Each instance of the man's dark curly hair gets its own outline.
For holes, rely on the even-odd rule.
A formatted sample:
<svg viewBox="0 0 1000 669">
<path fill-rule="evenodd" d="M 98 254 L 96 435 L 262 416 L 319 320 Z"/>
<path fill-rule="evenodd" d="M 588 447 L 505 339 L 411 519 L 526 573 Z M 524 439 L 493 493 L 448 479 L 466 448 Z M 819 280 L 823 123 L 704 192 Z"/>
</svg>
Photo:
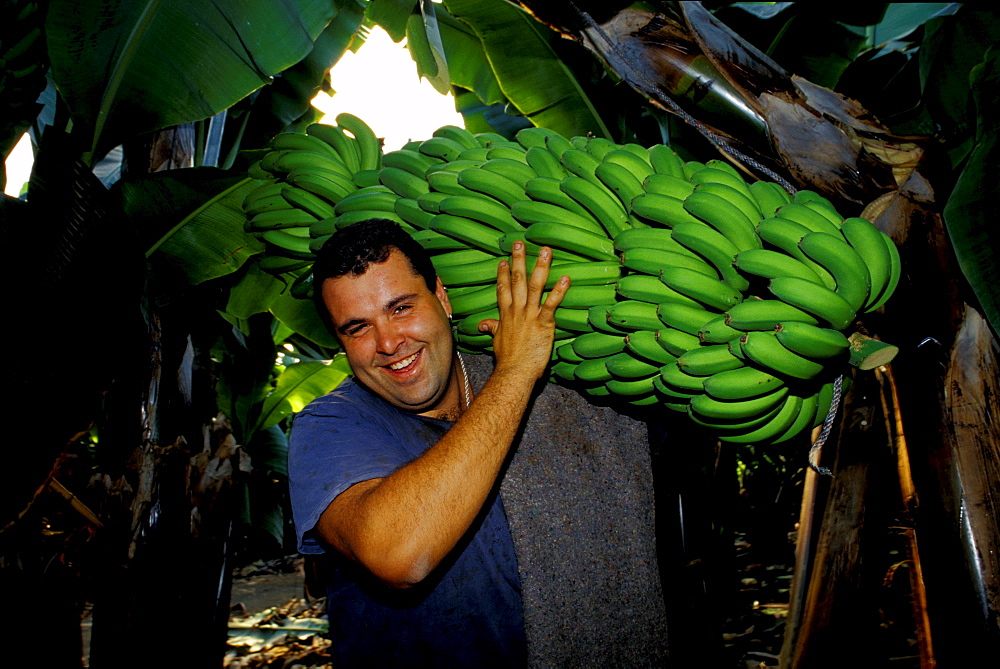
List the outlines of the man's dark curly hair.
<svg viewBox="0 0 1000 669">
<path fill-rule="evenodd" d="M 396 249 L 406 257 L 414 273 L 422 277 L 431 293 L 436 289 L 437 275 L 429 256 L 422 246 L 395 222 L 386 219 L 372 218 L 337 230 L 322 246 L 313 265 L 313 277 L 314 292 L 320 313 L 326 313 L 321 288 L 326 279 L 349 275 L 363 275 L 371 263 L 381 263 L 387 260 L 392 250 Z"/>
</svg>

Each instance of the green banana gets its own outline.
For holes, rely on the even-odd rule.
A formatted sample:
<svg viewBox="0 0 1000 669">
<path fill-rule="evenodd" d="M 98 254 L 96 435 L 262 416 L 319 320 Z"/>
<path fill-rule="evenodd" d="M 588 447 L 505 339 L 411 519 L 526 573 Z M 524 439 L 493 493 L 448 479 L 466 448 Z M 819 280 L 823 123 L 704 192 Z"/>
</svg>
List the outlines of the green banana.
<svg viewBox="0 0 1000 669">
<path fill-rule="evenodd" d="M 869 296 L 864 305 L 866 311 L 880 297 L 888 283 L 891 267 L 890 253 L 883 239 L 881 231 L 866 219 L 855 217 L 849 217 L 842 222 L 841 232 L 851 246 L 863 260 L 869 271 L 870 285 Z"/>
<path fill-rule="evenodd" d="M 468 245 L 492 253 L 496 252 L 498 248 L 498 239 L 500 234 L 497 230 L 479 222 L 464 217 L 445 214 L 437 214 L 430 222 L 430 230 L 446 235 L 463 242 Z"/>
<path fill-rule="evenodd" d="M 479 133 L 474 133 L 477 143 L 482 147 L 489 147 L 498 144 L 503 145 L 509 141 L 503 136 L 494 132 L 481 132 Z"/>
<path fill-rule="evenodd" d="M 269 229 L 260 233 L 261 239 L 273 248 L 273 252 L 287 257 L 312 260 L 316 255 L 310 250 L 310 243 L 311 239 L 308 235 L 308 228 L 289 228 L 287 229 Z"/>
<path fill-rule="evenodd" d="M 554 155 L 561 160 L 562 155 L 567 151 L 574 148 L 572 143 L 567 139 L 561 135 L 555 133 L 544 138 L 546 148 Z"/>
<path fill-rule="evenodd" d="M 394 212 L 403 220 L 416 228 L 423 230 L 429 229 L 430 222 L 436 212 L 428 212 L 421 208 L 417 200 L 400 197 L 394 203 Z"/>
<path fill-rule="evenodd" d="M 318 139 L 332 149 L 337 156 L 338 161 L 344 165 L 346 171 L 352 174 L 360 169 L 360 150 L 355 140 L 344 133 L 341 127 L 316 122 L 306 126 L 306 134 Z"/>
<path fill-rule="evenodd" d="M 336 205 L 332 205 L 323 198 L 313 193 L 296 186 L 289 185 L 282 189 L 282 197 L 290 204 L 295 207 L 311 214 L 318 219 L 329 218 L 337 214 Z"/>
<path fill-rule="evenodd" d="M 499 308 L 494 307 L 467 315 L 457 321 L 455 328 L 458 333 L 464 334 L 470 336 L 480 335 L 484 334 L 479 330 L 479 324 L 482 320 L 489 319 L 499 319 Z"/>
<path fill-rule="evenodd" d="M 823 233 L 843 239 L 839 229 L 824 215 L 802 204 L 791 202 L 780 207 L 776 210 L 775 215 L 796 222 L 812 231 Z"/>
<path fill-rule="evenodd" d="M 642 359 L 634 355 L 626 348 L 621 352 L 607 357 L 604 362 L 610 374 L 616 379 L 627 380 L 646 379 L 658 374 L 661 366 Z"/>
<path fill-rule="evenodd" d="M 603 159 L 605 155 L 611 151 L 619 148 L 618 144 L 604 137 L 591 137 L 584 148 L 599 160 Z"/>
<path fill-rule="evenodd" d="M 336 173 L 326 170 L 318 170 L 305 168 L 293 170 L 286 175 L 284 180 L 289 184 L 310 192 L 322 198 L 331 204 L 335 204 L 344 197 L 357 190 L 357 186 L 351 181 Z"/>
<path fill-rule="evenodd" d="M 523 147 L 527 150 L 531 148 L 546 148 L 545 142 L 547 137 L 558 133 L 551 129 L 532 126 L 534 127 L 523 128 L 515 133 L 515 140 Z"/>
<path fill-rule="evenodd" d="M 311 267 L 312 261 L 272 255 L 267 255 L 260 258 L 259 266 L 262 270 L 271 274 L 280 274 L 293 272 Z"/>
<path fill-rule="evenodd" d="M 496 289 L 494 285 L 489 285 L 466 292 L 449 291 L 448 296 L 453 315 L 463 317 L 492 309 L 497 308 Z"/>
<path fill-rule="evenodd" d="M 767 423 L 781 410 L 783 403 L 762 413 L 750 416 L 728 420 L 722 419 L 708 419 L 701 416 L 688 406 L 687 411 L 688 418 L 698 425 L 708 428 L 716 433 L 717 438 L 721 435 L 736 435 L 753 430 Z"/>
<path fill-rule="evenodd" d="M 720 232 L 702 223 L 682 223 L 675 225 L 672 231 L 672 238 L 682 245 L 704 258 L 717 269 L 722 280 L 737 291 L 745 291 L 750 285 L 749 281 L 739 273 L 733 265 L 733 261 L 740 250 Z"/>
<path fill-rule="evenodd" d="M 672 196 L 649 192 L 644 192 L 632 199 L 628 206 L 630 211 L 641 220 L 672 228 L 682 223 L 691 223 L 704 226 L 703 222 L 685 209 L 684 201 Z"/>
<path fill-rule="evenodd" d="M 689 334 L 697 336 L 705 324 L 720 315 L 714 311 L 709 311 L 701 308 L 675 302 L 665 302 L 659 304 L 657 308 L 659 318 L 663 324 Z"/>
<path fill-rule="evenodd" d="M 463 241 L 441 233 L 426 229 L 411 234 L 411 237 L 421 245 L 426 250 L 431 253 L 440 252 L 449 252 L 467 249 L 467 245 Z"/>
<path fill-rule="evenodd" d="M 576 262 L 562 263 L 552 266 L 545 288 L 549 289 L 553 288 L 558 278 L 564 275 L 570 278 L 572 286 L 614 285 L 621 276 L 621 268 L 619 264 L 612 261 L 578 261 Z"/>
<path fill-rule="evenodd" d="M 460 266 L 477 262 L 491 259 L 495 262 L 499 259 L 496 254 L 487 252 L 480 249 L 466 248 L 461 250 L 443 253 L 432 256 L 431 260 L 436 270 L 445 267 Z"/>
<path fill-rule="evenodd" d="M 325 153 L 337 160 L 341 160 L 340 154 L 330 145 L 316 136 L 300 132 L 282 132 L 272 138 L 269 143 L 270 147 L 275 150 L 290 150 L 309 151 L 319 153 Z"/>
<path fill-rule="evenodd" d="M 607 318 L 608 323 L 615 327 L 626 330 L 655 330 L 661 328 L 663 324 L 657 314 L 658 305 L 638 300 L 625 300 L 608 305 Z"/>
<path fill-rule="evenodd" d="M 848 302 L 838 294 L 827 288 L 793 276 L 780 276 L 769 283 L 768 288 L 775 297 L 826 322 L 835 330 L 844 330 L 854 319 L 854 310 Z"/>
<path fill-rule="evenodd" d="M 602 163 L 591 154 L 584 150 L 573 148 L 568 148 L 559 155 L 560 162 L 566 171 L 579 177 L 584 178 L 598 185 L 602 185 L 595 174 L 595 169 Z M 548 141 L 551 145 L 551 137 Z"/>
<path fill-rule="evenodd" d="M 789 255 L 768 249 L 749 249 L 738 253 L 733 264 L 741 272 L 767 278 L 775 278 L 779 276 L 796 276 L 820 285 L 824 285 L 822 280 L 808 265 Z"/>
<path fill-rule="evenodd" d="M 416 199 L 421 195 L 430 191 L 430 186 L 425 179 L 397 167 L 383 167 L 379 173 L 379 182 L 389 188 L 401 197 Z"/>
<path fill-rule="evenodd" d="M 490 257 L 486 259 L 462 265 L 456 265 L 436 267 L 436 273 L 446 287 L 473 285 L 495 284 L 497 277 L 497 268 L 499 257 Z"/>
<path fill-rule="evenodd" d="M 425 177 L 431 190 L 452 195 L 463 195 L 474 196 L 477 194 L 458 182 L 458 178 L 461 173 L 447 170 L 436 170 L 427 173 Z"/>
<path fill-rule="evenodd" d="M 679 178 L 685 178 L 683 167 L 683 162 L 677 154 L 665 144 L 656 144 L 649 147 L 648 152 L 650 162 L 657 174 L 667 174 Z"/>
<path fill-rule="evenodd" d="M 730 420 L 747 419 L 767 412 L 782 402 L 789 393 L 788 387 L 784 386 L 768 393 L 743 399 L 731 400 L 718 399 L 706 393 L 692 398 L 690 402 L 691 409 L 703 418 L 711 420 Z"/>
<path fill-rule="evenodd" d="M 756 210 L 756 203 L 747 183 L 729 164 L 718 161 L 709 161 L 704 168 L 694 172 L 689 180 L 693 184 L 697 185 L 712 184 L 724 185 L 736 191 L 753 202 Z M 757 220 L 752 216 L 750 220 Z"/>
<path fill-rule="evenodd" d="M 526 229 L 512 217 L 508 208 L 491 197 L 485 196 L 474 196 L 452 195 L 441 200 L 438 206 L 441 213 L 462 216 L 488 225 L 502 232 L 517 232 Z"/>
<path fill-rule="evenodd" d="M 565 361 L 563 362 L 578 363 L 586 359 L 580 356 L 573 350 L 572 345 L 575 338 L 574 339 L 554 346 L 554 352 L 558 360 Z"/>
<path fill-rule="evenodd" d="M 590 212 L 561 189 L 560 180 L 548 177 L 539 176 L 529 180 L 524 184 L 524 190 L 531 200 L 544 202 L 565 208 L 583 217 L 590 217 Z"/>
<path fill-rule="evenodd" d="M 653 168 L 648 159 L 648 153 L 646 149 L 642 149 L 643 156 L 640 156 L 636 153 L 624 148 L 612 150 L 603 155 L 601 159 L 602 163 L 616 164 L 626 169 L 634 178 L 635 182 L 641 186 L 647 177 L 654 172 Z"/>
<path fill-rule="evenodd" d="M 576 381 L 575 372 L 577 363 L 560 360 L 552 364 L 550 368 L 550 378 L 555 382 L 571 383 Z"/>
<path fill-rule="evenodd" d="M 497 158 L 514 160 L 528 165 L 525 149 L 519 145 L 515 144 L 513 145 L 494 146 L 489 149 L 487 160 L 491 160 Z"/>
<path fill-rule="evenodd" d="M 646 193 L 642 186 L 642 180 L 637 178 L 628 168 L 616 163 L 602 162 L 594 170 L 594 176 L 611 192 L 618 196 L 625 208 L 631 210 L 631 202 L 636 198 Z"/>
<path fill-rule="evenodd" d="M 624 350 L 624 333 L 618 335 L 600 332 L 582 333 L 574 339 L 572 345 L 573 351 L 579 356 L 585 359 L 605 358 L 620 352 Z"/>
<path fill-rule="evenodd" d="M 610 305 L 595 305 L 587 310 L 588 316 L 588 322 L 596 333 L 597 332 L 619 336 L 623 336 L 631 330 L 629 330 L 616 327 L 608 321 Z"/>
<path fill-rule="evenodd" d="M 786 348 L 800 355 L 812 358 L 832 358 L 846 353 L 850 344 L 846 336 L 841 332 L 798 321 L 789 321 L 778 324 L 775 329 L 775 335 L 778 341 Z"/>
<path fill-rule="evenodd" d="M 802 403 L 793 422 L 789 425 L 783 433 L 777 434 L 771 439 L 771 443 L 778 444 L 793 438 L 809 428 L 816 414 L 816 410 L 818 403 L 818 393 L 812 393 L 802 398 Z"/>
<path fill-rule="evenodd" d="M 663 268 L 660 273 L 660 280 L 669 287 L 711 308 L 723 311 L 739 303 L 742 299 L 742 293 L 719 279 L 706 275 L 701 272 L 683 267 L 669 266 Z"/>
<path fill-rule="evenodd" d="M 869 296 L 871 281 L 867 265 L 854 248 L 840 235 L 835 236 L 823 233 L 810 232 L 801 239 L 798 246 L 808 257 L 825 268 L 833 276 L 836 283 L 835 292 L 844 298 L 855 312 L 864 306 Z"/>
<path fill-rule="evenodd" d="M 687 256 L 694 259 L 703 260 L 702 256 L 673 239 L 672 231 L 668 229 L 643 227 L 626 229 L 615 235 L 613 240 L 615 248 L 618 252 L 623 252 L 633 248 L 648 248 L 668 251 Z"/>
<path fill-rule="evenodd" d="M 752 248 L 762 248 L 761 241 L 755 230 L 754 221 L 747 217 L 738 207 L 722 197 L 714 194 L 696 189 L 692 194 L 685 199 L 683 205 L 685 210 L 714 228 L 732 242 L 740 251 Z"/>
<path fill-rule="evenodd" d="M 627 211 L 620 201 L 604 189 L 583 178 L 570 174 L 559 182 L 560 190 L 586 210 L 600 225 L 608 236 L 613 238 L 620 232 L 630 227 Z"/>
<path fill-rule="evenodd" d="M 654 276 L 658 276 L 663 269 L 669 267 L 680 267 L 695 271 L 717 280 L 719 275 L 715 268 L 702 259 L 688 254 L 683 254 L 672 251 L 645 247 L 637 247 L 622 251 L 619 255 L 622 265 L 631 271 Z"/>
<path fill-rule="evenodd" d="M 447 137 L 437 136 L 422 141 L 419 146 L 419 152 L 430 157 L 439 159 L 446 162 L 458 159 L 459 156 L 465 149 L 470 148 L 455 140 Z"/>
<path fill-rule="evenodd" d="M 702 326 L 697 335 L 701 342 L 707 344 L 723 344 L 740 338 L 745 331 L 736 329 L 726 323 L 727 316 L 723 315 L 712 319 Z"/>
<path fill-rule="evenodd" d="M 611 373 L 606 369 L 606 357 L 587 359 L 577 364 L 574 373 L 577 380 L 589 384 L 601 384 L 612 379 Z M 602 394 L 610 394 L 607 390 Z"/>
<path fill-rule="evenodd" d="M 688 180 L 699 170 L 705 168 L 705 163 L 698 161 L 685 161 L 682 165 L 683 177 Z"/>
<path fill-rule="evenodd" d="M 631 332 L 625 337 L 625 348 L 635 356 L 659 367 L 676 361 L 677 356 L 672 354 L 659 343 L 657 336 L 658 331 L 642 330 Z"/>
<path fill-rule="evenodd" d="M 641 301 L 653 304 L 659 304 L 665 302 L 675 302 L 687 305 L 694 308 L 703 309 L 702 305 L 695 300 L 666 285 L 656 276 L 633 274 L 621 278 L 617 281 L 616 288 L 619 295 L 624 299 Z"/>
<path fill-rule="evenodd" d="M 370 127 L 361 119 L 351 114 L 345 112 L 337 115 L 335 119 L 338 125 L 352 134 L 358 145 L 360 161 L 360 170 L 380 169 L 381 165 L 382 152 L 381 147 L 381 142 Z"/>
<path fill-rule="evenodd" d="M 525 158 L 528 164 L 535 172 L 538 176 L 559 179 L 564 178 L 567 174 L 559 161 L 556 157 L 543 147 L 536 146 L 528 148 L 525 154 Z"/>
<path fill-rule="evenodd" d="M 262 232 L 268 230 L 286 230 L 290 228 L 306 227 L 307 228 L 318 220 L 312 213 L 295 208 L 280 210 L 266 211 L 247 219 L 243 229 L 248 232 Z"/>
<path fill-rule="evenodd" d="M 604 235 L 596 234 L 584 229 L 553 222 L 537 222 L 530 225 L 524 234 L 526 240 L 539 245 L 544 245 L 578 254 L 594 260 L 617 260 L 614 250 L 612 241 Z"/>
<path fill-rule="evenodd" d="M 539 175 L 526 163 L 506 158 L 490 158 L 478 168 L 495 173 L 506 177 L 517 184 L 522 184 L 526 181 Z"/>
<path fill-rule="evenodd" d="M 562 225 L 566 227 L 571 227 L 591 233 L 608 241 L 608 245 L 613 251 L 613 244 L 607 235 L 603 227 L 589 214 L 581 216 L 568 209 L 546 202 L 530 200 L 525 200 L 516 203 L 510 207 L 510 215 L 522 224 L 529 226 L 541 223 Z"/>
<path fill-rule="evenodd" d="M 812 269 L 820 278 L 824 286 L 830 289 L 835 288 L 836 284 L 834 279 L 827 270 L 811 259 L 799 248 L 798 243 L 810 230 L 804 226 L 794 221 L 777 216 L 764 219 L 757 226 L 757 232 L 763 241 L 793 257 Z"/>
<path fill-rule="evenodd" d="M 612 395 L 617 397 L 634 398 L 645 396 L 651 394 L 654 388 L 653 383 L 653 376 L 643 378 L 627 380 L 613 378 L 606 381 L 605 385 Z"/>
<path fill-rule="evenodd" d="M 825 365 L 793 352 L 782 345 L 773 332 L 756 331 L 747 333 L 740 339 L 741 348 L 745 356 L 759 367 L 777 374 L 805 380 L 811 379 L 823 371 Z"/>
<path fill-rule="evenodd" d="M 717 373 L 705 378 L 703 386 L 705 393 L 719 400 L 740 400 L 768 394 L 785 386 L 785 382 L 780 378 L 768 372 L 754 367 L 745 366 L 731 370 Z"/>
<path fill-rule="evenodd" d="M 588 309 L 595 305 L 604 304 L 610 305 L 616 300 L 615 286 L 611 283 L 602 285 L 571 285 L 560 303 L 560 308 L 583 310 Z"/>
<path fill-rule="evenodd" d="M 553 315 L 557 328 L 580 333 L 593 332 L 594 330 L 589 321 L 589 310 L 579 309 L 564 308 L 560 306 L 555 309 Z"/>
<path fill-rule="evenodd" d="M 772 217 L 777 209 L 781 206 L 789 202 L 789 198 L 783 188 L 773 182 L 765 181 L 757 181 L 749 184 L 748 187 L 764 218 Z"/>
<path fill-rule="evenodd" d="M 728 346 L 724 344 L 710 344 L 691 349 L 677 358 L 676 363 L 686 373 L 697 376 L 709 376 L 719 372 L 731 370 L 743 366 L 743 361 L 731 353 Z"/>
<path fill-rule="evenodd" d="M 799 308 L 780 300 L 766 299 L 747 299 L 726 311 L 725 323 L 731 327 L 744 332 L 753 331 L 773 330 L 782 322 L 800 321 L 815 325 L 819 323 L 814 316 Z"/>
<path fill-rule="evenodd" d="M 358 211 L 387 212 L 395 212 L 395 202 L 400 199 L 398 195 L 390 190 L 383 191 L 360 189 L 340 200 L 334 207 L 336 214 Z M 375 188 L 385 188 L 380 186 Z"/>
<path fill-rule="evenodd" d="M 655 331 L 656 340 L 659 345 L 670 354 L 678 357 L 687 351 L 697 347 L 701 344 L 699 337 L 676 329 L 671 327 L 664 327 Z"/>
<path fill-rule="evenodd" d="M 552 251 L 552 263 L 559 265 L 572 262 L 589 262 L 595 259 L 583 256 L 561 248 L 546 244 L 537 244 L 527 240 L 525 233 L 504 233 L 498 238 L 497 243 L 500 252 L 509 255 L 513 252 L 513 243 L 519 240 L 524 242 L 525 253 L 529 258 L 537 256 L 542 246 L 548 245 Z"/>
<path fill-rule="evenodd" d="M 704 192 L 713 194 L 725 199 L 735 206 L 754 224 L 763 218 L 762 212 L 754 199 L 740 191 L 724 183 L 712 182 L 706 182 L 695 185 L 693 192 Z"/>
<path fill-rule="evenodd" d="M 733 443 L 770 443 L 780 436 L 784 435 L 791 425 L 795 422 L 799 415 L 803 404 L 803 398 L 797 395 L 789 394 L 784 399 L 779 410 L 773 417 L 754 429 L 736 434 L 725 434 L 719 435 L 719 440 Z"/>
<path fill-rule="evenodd" d="M 384 167 L 392 167 L 405 170 L 415 176 L 423 179 L 425 174 L 430 168 L 444 164 L 440 160 L 414 150 L 406 149 L 399 149 L 385 154 L 382 159 Z"/>
<path fill-rule="evenodd" d="M 696 396 L 703 394 L 704 390 L 704 382 L 713 377 L 706 377 L 690 375 L 683 370 L 674 363 L 669 363 L 660 368 L 660 378 L 666 390 L 688 395 L 691 400 Z"/>
<path fill-rule="evenodd" d="M 289 210 L 293 205 L 285 197 L 279 194 L 260 197 L 248 198 L 243 202 L 243 211 L 249 219 L 258 214 L 271 211 Z"/>
<path fill-rule="evenodd" d="M 666 195 L 683 201 L 689 195 L 694 191 L 694 184 L 682 178 L 669 174 L 657 173 L 655 172 L 647 177 L 643 183 L 645 192 Z"/>
<path fill-rule="evenodd" d="M 513 206 L 516 202 L 530 200 L 523 187 L 524 181 L 516 182 L 505 176 L 496 172 L 478 167 L 480 168 L 468 168 L 458 173 L 458 184 L 470 190 L 487 195 L 496 199 L 509 207 Z"/>
<path fill-rule="evenodd" d="M 889 278 L 885 288 L 880 296 L 871 305 L 867 307 L 866 312 L 871 312 L 880 308 L 893 294 L 901 276 L 901 260 L 898 249 L 893 241 L 887 234 L 883 232 L 882 236 L 890 255 L 890 267 Z"/>
<path fill-rule="evenodd" d="M 480 148 L 478 141 L 472 133 L 463 127 L 448 124 L 440 127 L 433 131 L 432 135 L 435 137 L 443 137 L 448 138 L 462 145 L 467 149 Z"/>
</svg>

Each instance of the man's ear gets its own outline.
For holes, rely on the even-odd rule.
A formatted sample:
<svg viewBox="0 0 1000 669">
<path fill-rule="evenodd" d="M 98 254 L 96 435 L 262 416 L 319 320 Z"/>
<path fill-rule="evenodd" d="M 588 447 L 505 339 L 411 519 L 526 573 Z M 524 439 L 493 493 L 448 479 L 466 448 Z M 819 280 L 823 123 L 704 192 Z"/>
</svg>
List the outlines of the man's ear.
<svg viewBox="0 0 1000 669">
<path fill-rule="evenodd" d="M 434 293 L 441 303 L 449 317 L 452 315 L 452 310 L 447 293 L 439 276 L 436 280 L 436 288 Z"/>
</svg>

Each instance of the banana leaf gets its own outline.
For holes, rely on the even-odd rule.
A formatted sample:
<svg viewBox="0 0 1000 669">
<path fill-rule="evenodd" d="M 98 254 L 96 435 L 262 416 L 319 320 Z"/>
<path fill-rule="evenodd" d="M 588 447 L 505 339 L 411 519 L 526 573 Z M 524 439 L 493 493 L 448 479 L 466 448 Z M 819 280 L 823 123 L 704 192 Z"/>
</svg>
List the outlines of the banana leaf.
<svg viewBox="0 0 1000 669">
<path fill-rule="evenodd" d="M 235 177 L 231 174 L 214 168 L 195 168 L 157 173 L 119 183 L 123 209 L 130 218 L 145 223 L 147 256 L 154 265 L 162 270 L 162 276 L 191 285 L 229 274 L 239 269 L 248 258 L 265 250 L 263 243 L 243 230 L 246 218 L 241 205 L 248 193 L 261 184 L 257 180 Z"/>
<path fill-rule="evenodd" d="M 255 430 L 262 430 L 277 424 L 285 417 L 301 410 L 312 400 L 333 390 L 345 379 L 349 376 L 349 368 L 344 355 L 339 355 L 329 364 L 310 361 L 289 365 L 278 378 L 274 390 L 265 400 L 259 421 Z"/>
<path fill-rule="evenodd" d="M 993 201 L 1000 178 L 1000 169 L 997 162 L 1000 158 L 1000 145 L 998 141 L 1000 101 L 1000 52 L 995 48 L 990 50 L 984 62 L 974 68 L 970 76 L 978 114 L 975 145 L 944 208 L 944 219 L 962 272 L 980 304 L 984 316 L 996 337 L 1000 338 L 1000 232 L 995 222 L 996 206 Z"/>
<path fill-rule="evenodd" d="M 270 312 L 282 323 L 310 341 L 323 347 L 336 349 L 339 345 L 334 335 L 329 330 L 320 318 L 312 301 L 308 299 L 300 299 L 291 295 L 286 291 L 279 296 L 271 305 Z"/>
<path fill-rule="evenodd" d="M 204 3 L 199 0 L 177 0 L 167 3 L 150 0 L 115 0 L 82 3 L 69 0 L 54 0 L 50 3 L 46 30 L 53 76 L 88 147 L 88 162 L 104 155 L 110 148 L 137 134 L 213 116 L 270 81 L 272 76 L 301 60 L 310 50 L 315 39 L 334 14 L 334 5 L 327 0 L 304 0 L 276 3 L 265 0 L 243 0 L 239 2 Z"/>
<path fill-rule="evenodd" d="M 393 41 L 398 43 L 406 36 L 408 19 L 418 0 L 370 0 L 367 5 L 366 14 L 367 19 L 383 28 Z"/>
<path fill-rule="evenodd" d="M 535 125 L 552 129 L 566 136 L 592 135 L 610 138 L 610 132 L 587 96 L 582 84 L 555 52 L 553 41 L 560 38 L 524 11 L 501 0 L 447 0 L 443 4 L 451 15 L 469 25 L 481 40 L 485 54 L 505 96 L 518 111 Z"/>
<path fill-rule="evenodd" d="M 230 288 L 228 300 L 225 308 L 226 312 L 240 319 L 246 319 L 253 315 L 268 311 L 271 305 L 290 284 L 291 278 L 274 276 L 260 269 L 259 264 L 251 261 L 244 266 L 246 270 L 235 285 Z"/>
</svg>

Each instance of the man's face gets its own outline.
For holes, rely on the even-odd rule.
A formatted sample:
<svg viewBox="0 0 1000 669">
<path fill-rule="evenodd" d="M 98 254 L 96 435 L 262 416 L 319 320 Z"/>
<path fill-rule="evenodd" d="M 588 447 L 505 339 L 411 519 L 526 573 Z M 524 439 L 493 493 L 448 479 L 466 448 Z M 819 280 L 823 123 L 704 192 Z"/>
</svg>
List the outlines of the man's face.
<svg viewBox="0 0 1000 669">
<path fill-rule="evenodd" d="M 349 362 L 358 380 L 384 399 L 398 408 L 433 417 L 452 416 L 459 405 L 459 385 L 453 367 L 453 346 L 449 321 L 450 305 L 439 279 L 435 292 L 429 291 L 423 277 L 415 273 L 407 258 L 394 248 L 385 262 L 371 264 L 363 275 L 349 275 L 328 279 L 322 284 L 322 296 Z"/>
</svg>

